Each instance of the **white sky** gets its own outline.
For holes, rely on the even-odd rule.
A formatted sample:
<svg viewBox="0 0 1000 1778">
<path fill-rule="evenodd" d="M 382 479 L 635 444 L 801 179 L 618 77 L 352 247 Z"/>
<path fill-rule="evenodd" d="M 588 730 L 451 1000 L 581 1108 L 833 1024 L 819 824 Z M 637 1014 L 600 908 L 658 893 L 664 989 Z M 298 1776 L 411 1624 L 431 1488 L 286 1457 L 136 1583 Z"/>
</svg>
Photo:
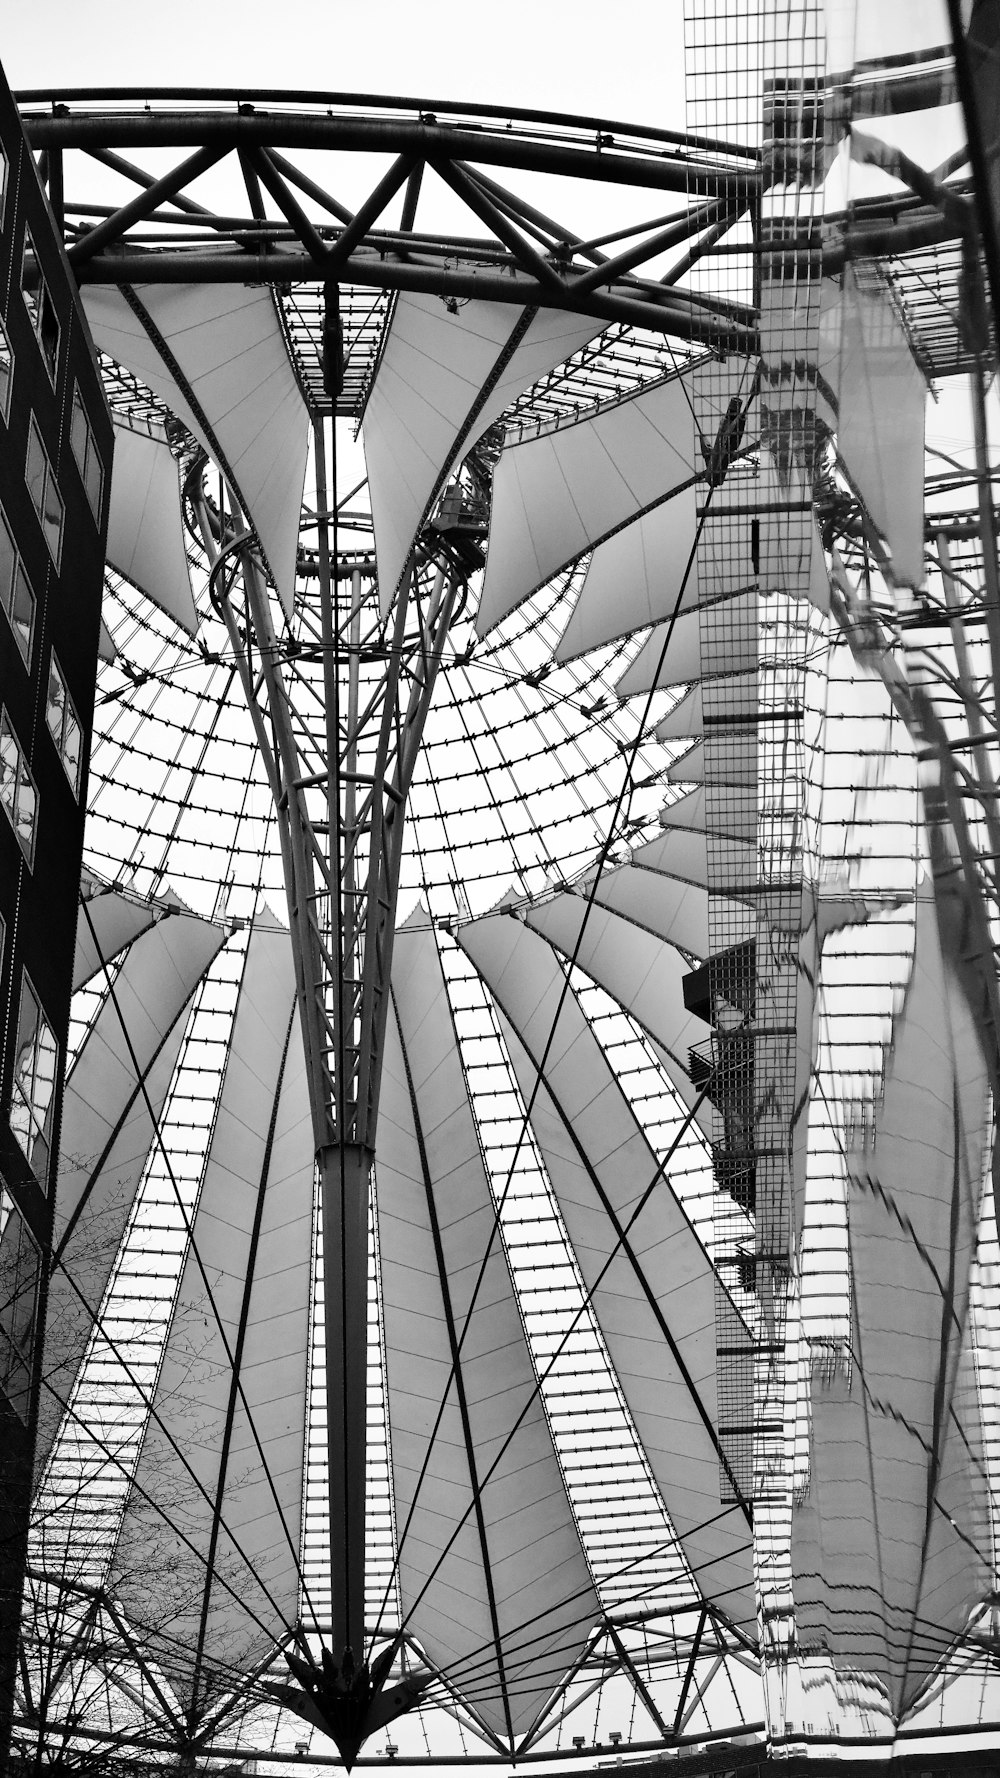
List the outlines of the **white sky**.
<svg viewBox="0 0 1000 1778">
<path fill-rule="evenodd" d="M 617 0 L 613 6 L 582 0 L 504 0 L 474 8 L 438 0 L 288 0 L 278 5 L 249 0 L 179 0 L 157 5 L 143 0 L 47 0 L 44 5 L 7 4 L 0 53 L 8 80 L 14 89 L 56 85 L 133 84 L 323 88 L 575 111 L 664 128 L 683 129 L 683 0 Z"/>
</svg>

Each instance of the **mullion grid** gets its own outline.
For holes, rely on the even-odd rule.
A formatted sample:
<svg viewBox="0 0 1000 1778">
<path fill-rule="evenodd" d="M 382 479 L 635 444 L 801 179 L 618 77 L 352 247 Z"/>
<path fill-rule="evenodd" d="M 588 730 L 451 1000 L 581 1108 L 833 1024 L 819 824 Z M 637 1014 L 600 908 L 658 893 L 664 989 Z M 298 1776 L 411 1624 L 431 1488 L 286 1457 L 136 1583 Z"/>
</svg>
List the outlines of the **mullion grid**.
<svg viewBox="0 0 1000 1778">
<path fill-rule="evenodd" d="M 756 839 L 758 757 L 756 715 L 759 648 L 757 602 L 748 589 L 746 536 L 755 492 L 752 464 L 734 463 L 723 486 L 740 514 L 725 514 L 719 490 L 699 500 L 704 516 L 697 566 L 704 730 L 703 748 L 707 839 L 709 956 L 728 951 L 752 938 L 752 906 L 717 892 L 725 843 L 714 836 L 721 833 L 751 842 Z M 736 1118 L 713 1108 L 716 1163 L 713 1246 L 716 1262 L 716 1341 L 720 1434 L 737 1482 L 748 1498 L 756 1492 L 752 1447 L 741 1429 L 755 1422 L 752 1372 L 730 1352 L 728 1295 L 751 1299 L 751 1326 L 759 1320 L 751 1288 L 756 1280 L 755 1245 L 747 1187 L 728 1192 L 719 1180 L 733 1183 L 734 1164 L 742 1181 L 755 1166 L 747 1114 L 731 1049 L 713 1035 L 708 1055 L 723 1096 L 736 1101 Z M 740 19 L 732 0 L 685 0 L 687 129 L 758 145 L 761 132 L 763 7 Z M 689 275 L 693 289 L 749 303 L 756 297 L 753 261 L 750 252 L 720 258 L 709 252 Z M 712 447 L 730 398 L 727 367 L 709 363 L 692 381 L 696 457 Z M 720 1473 L 720 1497 L 732 1496 L 730 1480 Z M 736 1057 L 746 1066 L 748 1045 L 737 1039 Z M 736 887 L 726 872 L 724 890 Z"/>
<path fill-rule="evenodd" d="M 789 1545 L 790 1465 L 785 1442 L 785 1330 L 791 1258 L 793 1130 L 790 1119 L 797 1092 L 796 1017 L 807 761 L 802 724 L 812 634 L 806 601 L 812 550 L 811 469 L 813 390 L 805 370 L 815 359 L 820 255 L 807 251 L 787 267 L 765 254 L 756 265 L 747 239 L 747 254 L 707 255 L 691 275 L 695 288 L 758 304 L 761 315 L 761 427 L 773 459 L 734 465 L 722 486 L 702 502 L 708 510 L 698 562 L 702 675 L 726 675 L 704 685 L 704 755 L 709 877 L 709 955 L 718 958 L 713 985 L 730 1031 L 717 1030 L 711 1043 L 722 1108 L 716 1113 L 721 1170 L 715 1233 L 720 1277 L 739 1299 L 741 1283 L 753 1291 L 756 1356 L 752 1367 L 726 1353 L 726 1295 L 716 1289 L 720 1422 L 753 1424 L 754 1438 L 728 1440 L 741 1485 L 756 1497 L 755 1540 L 760 1598 L 766 1617 L 786 1612 L 790 1601 Z M 816 96 L 825 63 L 820 10 L 813 0 L 747 8 L 733 0 L 686 0 L 689 130 L 760 146 L 765 170 L 760 227 L 762 238 L 811 221 L 820 201 L 822 133 L 817 128 Z M 726 412 L 732 372 L 724 364 L 706 367 L 693 381 L 697 445 L 710 450 Z M 726 863 L 727 835 L 756 845 L 756 880 L 737 883 Z M 798 156 L 786 154 L 782 115 L 791 116 Z M 749 981 L 738 959 L 752 942 L 753 967 Z"/>
<path fill-rule="evenodd" d="M 812 0 L 788 0 L 767 13 L 765 61 L 773 82 L 771 105 L 764 103 L 766 183 L 762 196 L 761 230 L 766 241 L 784 232 L 811 232 L 811 249 L 787 262 L 766 254 L 761 261 L 761 358 L 770 411 L 762 425 L 782 493 L 796 504 L 766 521 L 767 565 L 781 590 L 774 630 L 762 625 L 761 699 L 768 716 L 761 758 L 759 843 L 761 882 L 777 889 L 781 912 L 780 933 L 761 909 L 757 930 L 759 1016 L 770 1026 L 763 1043 L 768 1082 L 777 1081 L 781 1115 L 768 1118 L 764 1141 L 777 1153 L 766 1157 L 758 1181 L 758 1250 L 770 1267 L 771 1297 L 762 1307 L 754 1416 L 762 1428 L 756 1440 L 755 1466 L 764 1483 L 756 1545 L 761 1608 L 776 1652 L 793 1620 L 790 1564 L 793 1446 L 786 1436 L 786 1343 L 795 1195 L 805 1168 L 806 1122 L 791 1123 L 791 1113 L 810 1085 L 799 1059 L 798 1036 L 803 885 L 805 876 L 809 761 L 804 720 L 814 631 L 808 602 L 814 542 L 811 502 L 815 455 L 815 381 L 822 261 L 813 225 L 822 210 L 823 152 L 822 84 L 826 66 L 822 8 Z"/>
</svg>

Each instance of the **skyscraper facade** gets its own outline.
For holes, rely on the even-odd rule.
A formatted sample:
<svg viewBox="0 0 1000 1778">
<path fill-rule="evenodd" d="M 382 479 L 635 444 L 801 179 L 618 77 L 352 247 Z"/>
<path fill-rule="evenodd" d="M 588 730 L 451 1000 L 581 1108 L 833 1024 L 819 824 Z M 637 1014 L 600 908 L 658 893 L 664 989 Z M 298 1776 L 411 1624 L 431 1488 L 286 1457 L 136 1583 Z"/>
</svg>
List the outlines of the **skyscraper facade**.
<svg viewBox="0 0 1000 1778">
<path fill-rule="evenodd" d="M 41 1349 L 69 1009 L 100 613 L 113 434 L 91 340 L 54 221 L 7 85 L 0 74 L 0 600 L 0 1093 L 0 1670 L 0 1698 L 8 1699 L 16 1646 L 41 1368 Z"/>
</svg>

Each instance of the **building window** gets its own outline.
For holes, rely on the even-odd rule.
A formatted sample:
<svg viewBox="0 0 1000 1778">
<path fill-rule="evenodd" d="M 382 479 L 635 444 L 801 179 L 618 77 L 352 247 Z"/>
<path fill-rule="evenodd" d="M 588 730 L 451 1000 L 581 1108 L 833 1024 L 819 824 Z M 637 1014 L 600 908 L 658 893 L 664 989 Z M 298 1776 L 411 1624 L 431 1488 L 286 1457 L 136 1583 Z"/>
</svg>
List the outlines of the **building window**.
<svg viewBox="0 0 1000 1778">
<path fill-rule="evenodd" d="M 0 1387 L 22 1422 L 28 1423 L 30 1410 L 32 1361 L 34 1344 L 40 1271 L 40 1252 L 7 1190 L 0 1186 Z"/>
<path fill-rule="evenodd" d="M 0 713 L 0 800 L 10 820 L 30 867 L 33 862 L 37 815 L 37 790 L 22 749 L 5 710 Z"/>
<path fill-rule="evenodd" d="M 56 656 L 53 651 L 50 661 L 46 714 L 47 724 L 69 780 L 75 797 L 79 797 L 81 771 L 82 737 L 81 725 Z"/>
<path fill-rule="evenodd" d="M 8 418 L 13 365 L 12 352 L 8 334 L 2 318 L 0 318 L 0 416 L 6 424 Z"/>
<path fill-rule="evenodd" d="M 50 379 L 54 386 L 57 378 L 60 335 L 59 322 L 34 244 L 30 230 L 26 228 L 22 269 L 22 293 Z"/>
<path fill-rule="evenodd" d="M 26 973 L 22 982 L 10 1116 L 10 1127 L 41 1185 L 46 1187 L 49 1155 L 51 1114 L 56 1075 L 58 1050 L 54 1035 Z"/>
<path fill-rule="evenodd" d="M 57 571 L 60 563 L 64 509 L 64 504 L 56 482 L 55 475 L 33 414 L 30 421 L 26 466 L 26 484 L 48 544 Z"/>
<path fill-rule="evenodd" d="M 5 515 L 0 507 L 0 600 L 25 664 L 29 665 L 35 610 L 35 600 Z"/>
<path fill-rule="evenodd" d="M 71 425 L 71 445 L 96 523 L 100 526 L 104 473 L 104 469 L 90 422 L 78 385 L 74 385 Z"/>
</svg>

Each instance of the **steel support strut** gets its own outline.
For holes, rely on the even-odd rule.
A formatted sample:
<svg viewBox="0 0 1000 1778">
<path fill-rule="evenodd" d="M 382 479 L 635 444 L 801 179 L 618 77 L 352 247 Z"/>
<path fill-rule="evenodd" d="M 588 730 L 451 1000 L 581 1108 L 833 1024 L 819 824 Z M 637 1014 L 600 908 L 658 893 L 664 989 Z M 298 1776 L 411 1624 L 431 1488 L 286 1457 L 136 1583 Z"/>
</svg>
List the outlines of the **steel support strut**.
<svg viewBox="0 0 1000 1778">
<path fill-rule="evenodd" d="M 210 587 L 227 632 L 274 801 L 281 847 L 320 1194 L 323 1260 L 333 1648 L 323 1651 L 322 1665 L 290 1655 L 292 1669 L 330 1721 L 330 1730 L 348 1761 L 377 1722 L 407 1706 L 418 1689 L 408 1681 L 405 1701 L 381 1690 L 390 1662 L 365 1664 L 365 1523 L 368 1233 L 370 1192 L 406 803 L 460 579 L 429 557 L 415 560 L 390 617 L 384 620 L 359 570 L 348 581 L 337 574 L 331 549 L 324 423 L 315 428 L 319 572 L 296 613 L 294 633 L 280 638 L 252 537 L 230 491 L 221 485 L 217 512 L 212 512 L 197 471 L 187 486 L 211 564 Z"/>
</svg>

